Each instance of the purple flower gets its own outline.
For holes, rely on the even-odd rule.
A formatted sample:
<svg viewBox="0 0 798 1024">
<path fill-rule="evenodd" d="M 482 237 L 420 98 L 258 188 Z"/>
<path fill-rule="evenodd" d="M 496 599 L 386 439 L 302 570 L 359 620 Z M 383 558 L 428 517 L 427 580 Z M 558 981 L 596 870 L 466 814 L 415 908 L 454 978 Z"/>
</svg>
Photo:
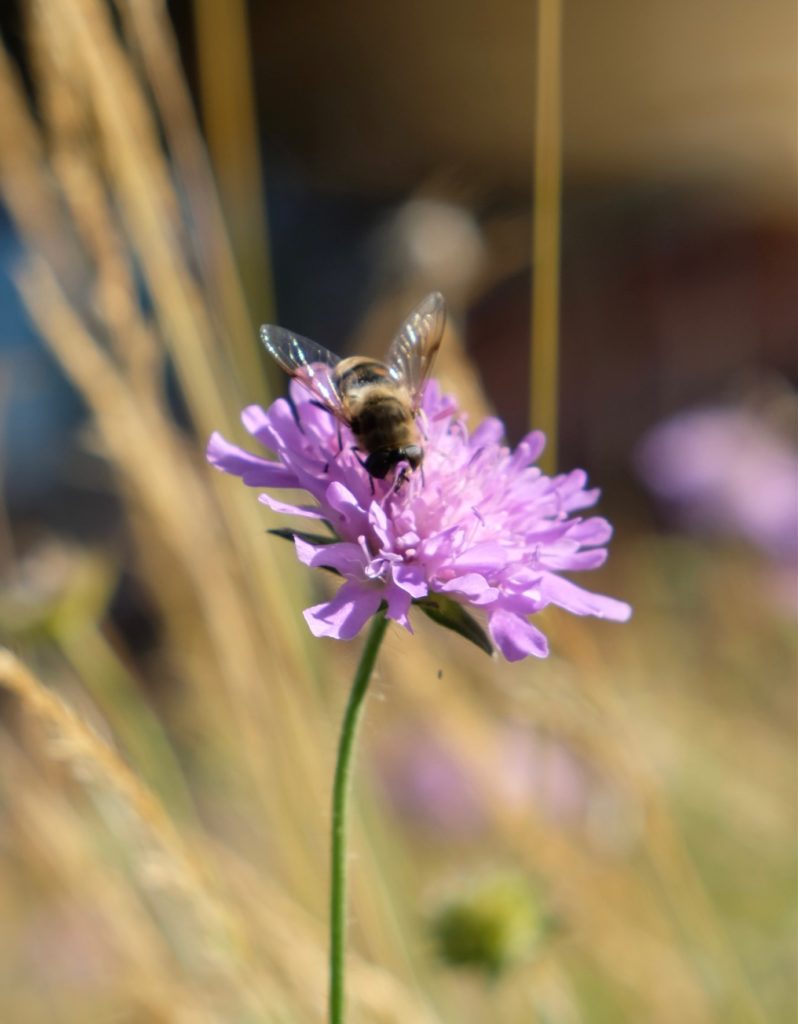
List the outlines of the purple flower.
<svg viewBox="0 0 798 1024">
<path fill-rule="evenodd" d="M 483 827 L 485 816 L 467 766 L 459 756 L 421 723 L 415 721 L 403 723 L 382 739 L 376 754 L 375 766 L 386 795 L 398 813 L 428 831 L 466 838 L 474 835 Z"/>
<path fill-rule="evenodd" d="M 672 504 L 688 525 L 740 536 L 761 548 L 774 559 L 794 565 L 798 558 L 798 452 L 750 410 L 728 407 L 706 407 L 680 413 L 653 428 L 643 439 L 636 453 L 637 468 L 644 481 L 659 496 Z"/>
<path fill-rule="evenodd" d="M 303 489 L 313 497 L 314 504 L 286 504 L 263 492 L 258 499 L 273 510 L 325 522 L 335 534 L 330 543 L 312 543 L 298 534 L 294 538 L 297 555 L 307 566 L 333 568 L 346 580 L 332 599 L 304 611 L 312 634 L 351 640 L 385 601 L 387 616 L 412 631 L 408 615 L 412 601 L 440 594 L 486 615 L 490 637 L 509 661 L 548 654 L 547 640 L 527 618 L 552 603 L 576 614 L 626 621 L 632 612 L 627 604 L 586 591 L 560 575 L 562 571 L 593 569 L 603 564 L 612 528 L 605 519 L 572 515 L 596 503 L 598 490 L 587 490 L 583 470 L 548 478 L 533 464 L 545 446 L 543 434 L 533 431 L 512 451 L 502 444 L 503 429 L 499 419 L 488 418 L 470 436 L 455 402 L 430 381 L 425 389 L 418 421 L 426 440 L 424 465 L 401 483 L 372 479 L 361 466 L 351 432 L 339 424 L 301 385 L 291 382 L 291 402 L 279 398 L 267 411 L 253 405 L 241 414 L 246 429 L 278 458 L 273 462 L 245 452 L 214 433 L 206 454 L 211 464 L 253 487 Z"/>
</svg>

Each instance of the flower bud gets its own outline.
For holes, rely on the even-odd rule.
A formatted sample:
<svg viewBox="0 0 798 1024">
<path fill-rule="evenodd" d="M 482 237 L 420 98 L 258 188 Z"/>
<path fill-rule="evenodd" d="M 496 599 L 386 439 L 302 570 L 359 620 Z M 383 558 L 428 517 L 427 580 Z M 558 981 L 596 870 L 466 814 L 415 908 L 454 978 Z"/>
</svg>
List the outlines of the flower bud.
<svg viewBox="0 0 798 1024">
<path fill-rule="evenodd" d="M 551 915 L 545 910 L 539 894 L 526 877 L 515 874 L 497 874 L 475 880 L 438 910 L 430 924 L 440 958 L 449 965 L 475 968 L 495 978 L 513 964 L 533 958 L 550 932 L 553 922 Z"/>
</svg>

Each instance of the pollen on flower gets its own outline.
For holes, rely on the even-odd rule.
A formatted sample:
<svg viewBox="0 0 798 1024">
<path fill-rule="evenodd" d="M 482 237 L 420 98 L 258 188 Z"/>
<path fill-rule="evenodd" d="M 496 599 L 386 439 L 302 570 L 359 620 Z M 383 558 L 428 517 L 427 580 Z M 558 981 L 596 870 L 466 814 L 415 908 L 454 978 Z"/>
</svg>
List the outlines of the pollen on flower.
<svg viewBox="0 0 798 1024">
<path fill-rule="evenodd" d="M 420 415 L 425 441 L 423 471 L 410 472 L 402 482 L 372 479 L 363 467 L 352 436 L 298 384 L 292 382 L 290 400 L 279 399 L 267 410 L 251 405 L 241 415 L 248 432 L 277 458 L 265 459 L 230 444 L 216 432 L 208 443 L 207 457 L 213 465 L 257 488 L 305 490 L 315 504 L 285 504 L 263 490 L 258 499 L 275 511 L 326 522 L 335 535 L 331 543 L 313 543 L 298 534 L 293 538 L 298 558 L 308 566 L 335 569 L 345 580 L 332 599 L 304 611 L 313 635 L 351 639 L 384 602 L 387 616 L 410 630 L 410 604 L 438 595 L 484 615 L 492 641 L 509 661 L 548 654 L 547 640 L 529 618 L 552 603 L 576 614 L 626 622 L 632 611 L 626 603 L 585 590 L 559 574 L 603 565 L 612 528 L 604 518 L 576 514 L 596 503 L 599 491 L 586 488 L 586 475 L 581 469 L 549 478 L 534 464 L 546 443 L 540 431 L 528 434 L 513 451 L 503 444 L 503 426 L 497 418 L 486 419 L 470 436 L 456 403 L 431 380 L 425 389 Z"/>
</svg>

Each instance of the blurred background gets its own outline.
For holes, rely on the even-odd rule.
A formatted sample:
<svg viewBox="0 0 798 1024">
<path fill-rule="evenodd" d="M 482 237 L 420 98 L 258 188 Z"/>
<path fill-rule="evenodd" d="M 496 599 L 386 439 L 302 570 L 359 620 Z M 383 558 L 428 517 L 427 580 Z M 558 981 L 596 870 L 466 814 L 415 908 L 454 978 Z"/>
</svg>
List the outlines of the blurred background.
<svg viewBox="0 0 798 1024">
<path fill-rule="evenodd" d="M 444 292 L 451 312 L 438 375 L 477 421 L 490 411 L 502 416 L 512 444 L 533 424 L 549 430 L 553 467 L 586 467 L 616 528 L 609 563 L 588 584 L 635 606 L 626 627 L 544 614 L 552 657 L 508 667 L 420 620 L 414 637 L 392 629 L 384 645 L 361 739 L 352 856 L 350 1005 L 353 1023 L 789 1022 L 796 1014 L 796 570 L 798 566 L 798 220 L 796 216 L 796 6 L 789 0 L 679 4 L 630 0 L 420 4 L 126 0 L 23 0 L 0 7 L 0 640 L 0 1006 L 8 1022 L 312 1022 L 324 1019 L 328 810 L 337 729 L 360 644 L 312 640 L 299 613 L 326 590 L 267 529 L 284 523 L 203 460 L 212 429 L 245 445 L 238 410 L 281 394 L 285 383 L 257 344 L 257 324 L 277 321 L 335 350 L 381 354 L 404 316 L 430 289 Z M 553 235 L 535 235 L 535 159 L 554 174 L 537 202 L 562 215 Z M 560 369 L 546 408 L 530 389 L 533 363 Z M 545 301 L 560 312 L 547 331 L 530 325 Z"/>
</svg>

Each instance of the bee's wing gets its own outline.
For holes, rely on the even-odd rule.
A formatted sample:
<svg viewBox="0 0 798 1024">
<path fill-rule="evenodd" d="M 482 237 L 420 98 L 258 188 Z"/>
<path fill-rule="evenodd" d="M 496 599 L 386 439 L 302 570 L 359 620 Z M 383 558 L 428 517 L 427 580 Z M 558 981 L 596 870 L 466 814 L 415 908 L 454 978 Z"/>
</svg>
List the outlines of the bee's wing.
<svg viewBox="0 0 798 1024">
<path fill-rule="evenodd" d="M 339 361 L 340 357 L 312 341 L 279 326 L 263 325 L 260 329 L 260 337 L 269 353 L 286 372 L 310 391 L 318 402 L 340 419 L 347 422 L 341 399 L 332 371 Z"/>
<path fill-rule="evenodd" d="M 424 384 L 429 374 L 442 339 L 446 316 L 446 309 L 443 297 L 439 292 L 435 292 L 428 295 L 408 317 L 392 343 L 386 361 L 392 376 L 397 382 L 405 384 L 409 390 L 415 411 L 419 404 Z"/>
</svg>

